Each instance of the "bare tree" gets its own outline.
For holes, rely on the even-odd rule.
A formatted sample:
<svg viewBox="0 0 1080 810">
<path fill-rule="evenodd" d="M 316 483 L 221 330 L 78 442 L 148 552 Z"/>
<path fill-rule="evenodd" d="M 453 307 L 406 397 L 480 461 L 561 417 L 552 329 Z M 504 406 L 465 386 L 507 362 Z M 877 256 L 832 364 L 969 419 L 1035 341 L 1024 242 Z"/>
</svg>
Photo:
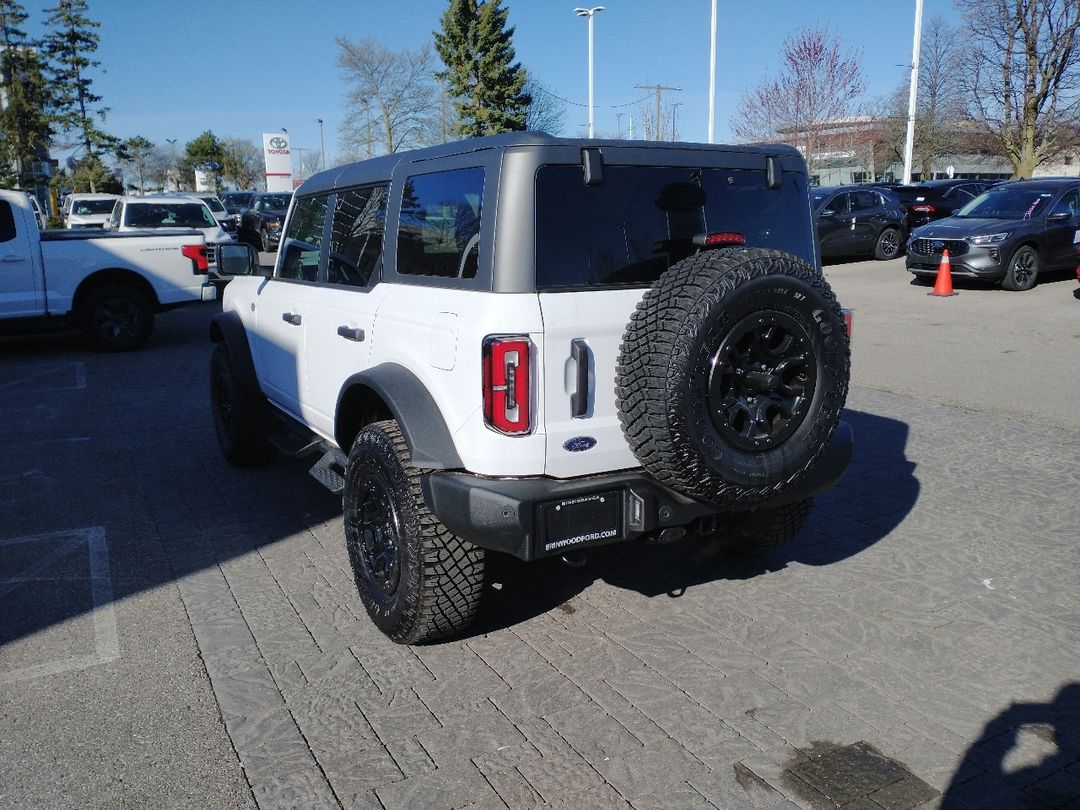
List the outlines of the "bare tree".
<svg viewBox="0 0 1080 810">
<path fill-rule="evenodd" d="M 223 156 L 221 171 L 223 177 L 241 189 L 251 189 L 256 187 L 256 182 L 264 176 L 265 166 L 262 150 L 250 139 L 227 137 L 221 139 L 220 144 Z"/>
<path fill-rule="evenodd" d="M 1076 145 L 1076 126 L 1080 109 L 1080 52 L 1075 41 L 1080 27 L 1080 4 L 1075 0 L 956 0 L 967 26 L 970 45 L 963 78 L 964 87 L 974 115 L 1000 145 L 1001 151 L 1012 164 L 1014 178 L 1030 178 L 1035 168 Z"/>
<path fill-rule="evenodd" d="M 526 111 L 525 125 L 528 130 L 545 132 L 552 135 L 560 135 L 565 127 L 566 110 L 565 103 L 553 94 L 530 73 L 526 73 L 526 81 L 522 91 L 529 96 L 531 100 Z"/>
<path fill-rule="evenodd" d="M 827 144 L 832 148 L 832 138 L 828 134 L 838 123 L 853 116 L 856 98 L 864 91 L 860 52 L 842 51 L 839 37 L 822 28 L 801 30 L 785 40 L 781 51 L 782 63 L 776 79 L 765 78 L 757 87 L 743 93 L 731 125 L 736 137 L 751 141 L 782 141 L 801 149 L 812 175 Z"/>
<path fill-rule="evenodd" d="M 415 51 L 408 50 L 392 51 L 373 39 L 364 39 L 354 42 L 338 36 L 336 42 L 340 50 L 338 60 L 350 89 L 346 97 L 347 112 L 340 130 L 343 151 L 353 156 L 371 156 L 438 142 L 438 90 L 433 73 L 433 62 L 430 46 L 426 45 Z"/>
<path fill-rule="evenodd" d="M 970 135 L 969 116 L 964 103 L 964 95 L 960 80 L 964 59 L 963 51 L 957 47 L 959 32 L 949 26 L 947 20 L 939 16 L 932 19 L 922 40 L 914 137 L 914 161 L 924 179 L 932 177 L 935 163 L 948 156 L 967 151 L 977 151 Z M 872 114 L 877 122 L 877 156 L 884 162 L 901 162 L 904 156 L 909 95 L 909 86 L 906 78 L 891 94 L 872 105 Z"/>
</svg>

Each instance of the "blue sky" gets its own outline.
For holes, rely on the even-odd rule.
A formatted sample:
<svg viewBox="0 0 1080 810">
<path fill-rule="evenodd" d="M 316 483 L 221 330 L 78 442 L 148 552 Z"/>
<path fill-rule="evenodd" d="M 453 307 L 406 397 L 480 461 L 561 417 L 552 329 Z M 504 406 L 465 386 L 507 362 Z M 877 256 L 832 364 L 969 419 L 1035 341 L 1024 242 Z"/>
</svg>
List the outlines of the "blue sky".
<svg viewBox="0 0 1080 810">
<path fill-rule="evenodd" d="M 261 145 L 261 132 L 288 128 L 294 149 L 319 149 L 318 119 L 323 118 L 327 154 L 335 158 L 346 86 L 337 64 L 336 35 L 355 40 L 371 36 L 390 48 L 415 48 L 430 40 L 448 0 L 292 0 L 232 0 L 176 2 L 172 0 L 89 0 L 89 15 L 101 22 L 95 89 L 111 109 L 104 128 L 123 138 L 140 134 L 165 147 L 165 139 L 177 138 L 177 147 L 208 129 L 221 136 L 250 138 Z M 758 83 L 766 70 L 775 72 L 783 39 L 800 28 L 820 24 L 839 34 L 845 47 L 861 50 L 868 98 L 889 93 L 909 75 L 915 1 L 908 0 L 719 0 L 716 118 L 716 141 L 730 140 L 730 122 L 742 91 Z M 703 142 L 707 136 L 710 0 L 600 0 L 606 9 L 594 18 L 596 134 L 613 134 L 620 123 L 625 133 L 634 102 L 645 94 L 634 85 L 669 84 L 683 89 L 664 98 L 682 103 L 677 112 L 680 139 Z M 587 22 L 573 14 L 574 6 L 602 4 L 555 0 L 503 0 L 509 10 L 518 60 L 554 94 L 577 104 L 567 106 L 565 135 L 585 135 L 587 130 Z M 937 15 L 953 25 L 959 20 L 950 0 L 924 0 L 924 30 Z M 32 34 L 40 18 L 39 3 L 26 3 Z"/>
</svg>

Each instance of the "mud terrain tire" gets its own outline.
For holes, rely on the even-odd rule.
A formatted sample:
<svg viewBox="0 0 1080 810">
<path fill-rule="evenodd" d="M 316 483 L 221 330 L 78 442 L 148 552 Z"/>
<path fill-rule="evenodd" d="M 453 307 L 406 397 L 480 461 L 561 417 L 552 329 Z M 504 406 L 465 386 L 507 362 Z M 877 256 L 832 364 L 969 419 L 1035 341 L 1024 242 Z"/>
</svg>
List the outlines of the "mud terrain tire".
<svg viewBox="0 0 1080 810">
<path fill-rule="evenodd" d="M 824 278 L 802 260 L 784 252 L 747 248 L 731 248 L 695 254 L 662 274 L 639 304 L 624 333 L 616 375 L 617 406 L 624 434 L 641 465 L 661 482 L 693 498 L 725 506 L 748 507 L 779 495 L 800 479 L 823 454 L 838 423 L 848 389 L 850 357 L 839 305 Z"/>
</svg>

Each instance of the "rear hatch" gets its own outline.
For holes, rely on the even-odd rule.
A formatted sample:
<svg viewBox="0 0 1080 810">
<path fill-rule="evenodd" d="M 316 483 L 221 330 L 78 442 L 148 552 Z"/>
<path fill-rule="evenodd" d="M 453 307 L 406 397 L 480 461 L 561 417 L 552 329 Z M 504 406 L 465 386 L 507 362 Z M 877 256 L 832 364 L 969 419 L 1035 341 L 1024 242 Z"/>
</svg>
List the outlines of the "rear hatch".
<svg viewBox="0 0 1080 810">
<path fill-rule="evenodd" d="M 783 250 L 816 265 L 807 184 L 801 165 L 774 177 L 783 178 L 768 187 L 765 155 L 754 155 L 758 169 L 746 168 L 745 152 L 738 155 L 743 168 L 721 168 L 714 163 L 726 153 L 711 150 L 700 153 L 712 166 L 617 165 L 614 158 L 603 169 L 601 181 L 583 184 L 581 165 L 545 165 L 536 174 L 536 228 L 535 275 L 544 325 L 541 352 L 544 432 L 547 438 L 546 473 L 560 478 L 618 470 L 639 466 L 622 434 L 615 399 L 619 350 L 625 326 L 648 287 L 670 266 L 695 252 L 692 238 L 699 233 L 738 233 L 749 246 Z"/>
</svg>

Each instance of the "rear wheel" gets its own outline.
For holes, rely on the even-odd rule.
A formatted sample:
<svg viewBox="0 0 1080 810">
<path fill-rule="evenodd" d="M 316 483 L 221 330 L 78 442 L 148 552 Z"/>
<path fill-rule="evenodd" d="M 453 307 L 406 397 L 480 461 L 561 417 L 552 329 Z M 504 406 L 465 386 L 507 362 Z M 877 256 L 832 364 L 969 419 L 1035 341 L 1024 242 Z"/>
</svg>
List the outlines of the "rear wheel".
<svg viewBox="0 0 1080 810">
<path fill-rule="evenodd" d="M 1003 288 L 1012 291 L 1027 291 L 1036 285 L 1039 268 L 1039 256 L 1035 249 L 1029 245 L 1023 245 L 1016 250 L 1010 260 L 1002 284 Z"/>
<path fill-rule="evenodd" d="M 737 554 L 757 553 L 781 547 L 791 541 L 805 526 L 808 520 L 813 499 L 805 499 L 777 507 L 732 514 L 721 519 L 718 529 L 712 540 L 726 552 Z"/>
<path fill-rule="evenodd" d="M 901 241 L 899 231 L 894 228 L 885 228 L 880 233 L 877 240 L 874 252 L 875 259 L 880 260 L 890 260 L 896 258 L 900 252 Z"/>
<path fill-rule="evenodd" d="M 374 624 L 394 642 L 409 644 L 423 642 L 457 633 L 471 622 L 479 604 L 484 579 L 485 551 L 452 534 L 427 508 L 420 487 L 421 472 L 412 465 L 407 446 L 395 420 L 371 423 L 357 435 L 350 452 L 346 469 L 343 502 L 345 541 L 360 598 Z"/>
<path fill-rule="evenodd" d="M 127 351 L 138 347 L 149 337 L 153 328 L 153 308 L 146 296 L 134 288 L 122 286 L 105 286 L 92 291 L 81 305 L 79 319 L 81 329 L 97 348 L 107 351 Z"/>
</svg>

